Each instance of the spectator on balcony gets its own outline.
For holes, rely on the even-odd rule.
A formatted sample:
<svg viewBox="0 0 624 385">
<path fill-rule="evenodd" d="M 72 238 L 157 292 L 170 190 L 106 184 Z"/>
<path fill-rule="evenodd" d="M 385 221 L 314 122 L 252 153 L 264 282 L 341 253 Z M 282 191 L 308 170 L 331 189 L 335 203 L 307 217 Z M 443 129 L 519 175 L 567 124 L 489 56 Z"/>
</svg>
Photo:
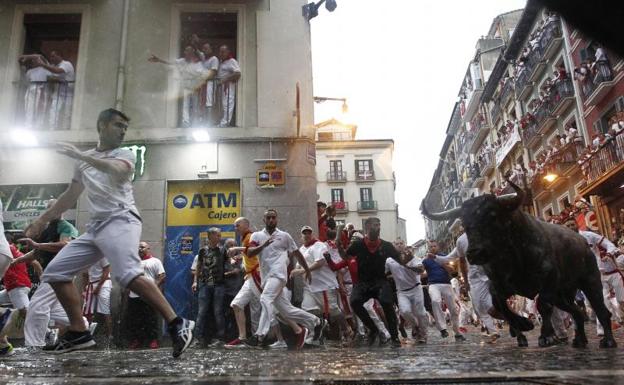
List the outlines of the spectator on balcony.
<svg viewBox="0 0 624 385">
<path fill-rule="evenodd" d="M 557 68 L 554 73 L 555 75 L 555 83 L 558 83 L 567 80 L 568 78 L 569 77 L 564 64 L 562 63 L 557 66 Z"/>
<path fill-rule="evenodd" d="M 39 55 L 21 55 L 18 60 L 25 72 L 23 79 L 26 81 L 25 89 L 26 88 L 24 99 L 24 123 L 27 128 L 38 128 L 43 126 L 45 122 L 47 99 L 46 85 L 47 79 L 53 73 L 42 66 L 38 65 L 38 59 Z"/>
<path fill-rule="evenodd" d="M 612 75 L 611 70 L 609 66 L 608 59 L 605 49 L 601 45 L 597 45 L 595 53 L 594 61 L 591 66 L 592 72 L 596 74 L 597 78 L 599 75 L 602 81 L 606 81 L 611 80 Z"/>
<path fill-rule="evenodd" d="M 219 127 L 231 127 L 236 100 L 236 85 L 241 76 L 241 70 L 239 64 L 232 54 L 228 46 L 222 45 L 219 49 L 219 55 L 220 63 L 217 74 L 218 83 L 221 85 L 221 110 L 222 114 Z"/>
<path fill-rule="evenodd" d="M 565 135 L 565 142 L 567 143 L 578 142 L 580 141 L 576 139 L 581 139 L 578 135 L 578 130 L 576 129 L 576 125 L 575 123 L 571 123 L 571 124 L 566 126 L 564 129 L 566 134 Z"/>
<path fill-rule="evenodd" d="M 197 91 L 203 83 L 207 74 L 196 50 L 192 45 L 187 45 L 183 52 L 183 56 L 177 59 L 172 63 L 164 60 L 153 54 L 147 60 L 153 63 L 161 63 L 176 68 L 179 73 L 182 90 L 182 126 L 186 128 L 194 126 L 200 123 L 201 119 L 199 97 L 199 93 Z"/>
<path fill-rule="evenodd" d="M 219 66 L 219 59 L 214 55 L 211 44 L 207 42 L 201 45 L 201 50 L 199 50 L 199 56 L 202 64 L 205 71 L 204 78 L 206 81 L 205 108 L 206 107 L 203 119 L 206 122 L 211 126 L 215 123 L 215 112 L 214 107 L 216 107 L 217 101 L 217 91 L 216 78 Z"/>
</svg>

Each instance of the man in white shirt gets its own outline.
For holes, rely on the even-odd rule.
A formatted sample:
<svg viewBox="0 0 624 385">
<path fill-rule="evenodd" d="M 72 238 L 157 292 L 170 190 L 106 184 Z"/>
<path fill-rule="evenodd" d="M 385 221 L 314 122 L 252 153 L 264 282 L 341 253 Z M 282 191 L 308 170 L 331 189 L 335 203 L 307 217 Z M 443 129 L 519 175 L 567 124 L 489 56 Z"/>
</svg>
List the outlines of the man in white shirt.
<svg viewBox="0 0 624 385">
<path fill-rule="evenodd" d="M 241 70 L 239 65 L 232 55 L 228 46 L 222 45 L 219 49 L 219 57 L 221 61 L 218 69 L 217 76 L 218 81 L 221 86 L 221 110 L 222 114 L 219 127 L 228 127 L 232 125 L 233 114 L 236 103 L 236 85 L 241 76 Z"/>
<path fill-rule="evenodd" d="M 624 276 L 619 268 L 624 265 L 624 256 L 615 245 L 602 235 L 589 231 L 583 231 L 579 229 L 574 216 L 570 216 L 565 219 L 564 225 L 568 228 L 578 233 L 585 238 L 595 256 L 602 278 L 603 294 L 606 306 L 609 307 L 608 303 L 611 289 L 613 291 L 621 312 L 624 307 Z M 596 319 L 598 335 L 603 334 L 603 329 L 598 319 Z M 619 319 L 624 315 L 620 312 Z"/>
<path fill-rule="evenodd" d="M 38 65 L 39 56 L 31 55 L 21 55 L 18 61 L 25 66 L 26 70 L 24 77 L 27 83 L 25 86 L 26 90 L 24 96 L 24 108 L 25 118 L 24 123 L 27 128 L 41 128 L 44 126 L 46 113 L 48 92 L 47 91 L 47 83 L 48 78 L 53 73 L 42 66 Z"/>
<path fill-rule="evenodd" d="M 112 321 L 110 305 L 111 301 L 112 282 L 110 278 L 110 264 L 106 258 L 103 258 L 88 269 L 85 279 L 86 286 L 84 292 L 83 314 L 89 321 L 93 321 L 94 316 L 98 314 L 104 319 L 104 323 L 106 327 L 106 334 L 110 342 L 112 335 Z"/>
<path fill-rule="evenodd" d="M 405 253 L 402 253 L 405 265 L 400 264 L 392 258 L 387 258 L 385 268 L 387 274 L 391 274 L 396 286 L 398 303 L 400 315 L 414 328 L 418 328 L 417 339 L 418 343 L 423 344 L 427 342 L 428 317 L 425 307 L 423 289 L 422 290 L 420 275 L 424 270 L 421 259 L 416 257 L 411 256 L 411 260 Z"/>
<path fill-rule="evenodd" d="M 205 119 L 211 127 L 214 122 L 214 115 L 215 111 L 212 108 L 216 106 L 217 98 L 217 89 L 216 78 L 219 67 L 219 61 L 218 57 L 214 55 L 211 45 L 208 43 L 204 43 L 201 50 L 202 54 L 202 64 L 206 72 L 204 76 L 207 81 L 206 84 L 206 95 L 205 108 L 206 106 Z"/>
<path fill-rule="evenodd" d="M 292 237 L 286 232 L 277 229 L 277 210 L 270 209 L 265 212 L 264 217 L 265 228 L 252 234 L 247 253 L 250 258 L 257 255 L 259 259 L 262 281 L 262 290 L 260 301 L 262 308 L 258 328 L 253 336 L 244 342 L 250 346 L 268 347 L 266 338 L 271 326 L 271 318 L 276 310 L 279 319 L 287 323 L 293 330 L 296 336 L 295 348 L 300 349 L 304 344 L 310 329 L 314 329 L 314 341 L 318 340 L 325 322 L 313 315 L 292 305 L 284 292 L 288 277 L 287 267 L 290 261 L 290 255 L 294 256 L 305 271 L 304 276 L 306 281 L 310 282 L 311 274 L 306 261 L 299 251 Z"/>
<path fill-rule="evenodd" d="M 68 330 L 55 346 L 49 349 L 52 353 L 62 353 L 94 346 L 95 342 L 83 323 L 80 296 L 72 282 L 73 276 L 106 256 L 110 262 L 112 275 L 122 286 L 137 293 L 160 313 L 168 324 L 173 346 L 173 356 L 178 357 L 192 342 L 194 322 L 178 317 L 154 282 L 145 276 L 137 250 L 142 228 L 142 222 L 134 202 L 132 179 L 136 158 L 131 151 L 120 148 L 128 127 L 129 118 L 123 112 L 108 108 L 100 113 L 97 123 L 99 142 L 97 148 L 83 152 L 70 144 L 60 143 L 59 153 L 77 160 L 74 176 L 68 188 L 58 199 L 56 203 L 35 221 L 31 225 L 27 234 L 31 238 L 38 235 L 47 223 L 75 205 L 83 190 L 87 191 L 86 205 L 91 217 L 87 232 L 65 246 L 46 268 L 41 280 L 50 284 L 67 313 L 70 323 Z"/>
<path fill-rule="evenodd" d="M 332 229 L 328 230 L 328 241 L 324 242 L 319 241 L 314 235 L 312 227 L 308 226 L 303 226 L 301 230 L 303 245 L 298 249 L 306 260 L 312 275 L 311 282 L 304 285 L 303 294 L 302 309 L 307 311 L 323 319 L 328 323 L 331 319 L 339 324 L 344 337 L 352 337 L 352 333 L 347 323 L 339 306 L 338 293 L 338 283 L 335 274 L 328 265 L 325 259 L 325 254 L 332 254 L 340 258 L 338 250 L 333 241 L 336 235 L 336 231 Z M 291 277 L 298 275 L 304 274 L 305 270 L 299 267 L 291 272 Z M 320 340 L 321 342 L 323 337 L 321 334 Z M 331 231 L 331 239 L 329 233 Z"/>
<path fill-rule="evenodd" d="M 48 122 L 52 129 L 69 129 L 72 110 L 75 75 L 75 69 L 71 62 L 64 60 L 60 52 L 56 50 L 50 52 L 49 57 L 50 64 L 46 63 L 41 56 L 37 64 L 52 73 L 47 79 L 51 87 L 49 108 L 48 113 Z"/>
</svg>

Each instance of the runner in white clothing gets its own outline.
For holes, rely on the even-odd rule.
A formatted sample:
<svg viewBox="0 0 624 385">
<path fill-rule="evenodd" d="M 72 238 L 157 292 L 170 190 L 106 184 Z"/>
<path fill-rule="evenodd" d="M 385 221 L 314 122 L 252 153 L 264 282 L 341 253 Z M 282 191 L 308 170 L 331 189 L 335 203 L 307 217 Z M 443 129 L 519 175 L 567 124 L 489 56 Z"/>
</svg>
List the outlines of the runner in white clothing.
<svg viewBox="0 0 624 385">
<path fill-rule="evenodd" d="M 87 191 L 86 204 L 91 218 L 87 232 L 64 247 L 46 268 L 41 280 L 50 284 L 67 313 L 70 323 L 68 330 L 55 346 L 49 349 L 52 353 L 62 353 L 92 346 L 96 343 L 84 325 L 80 303 L 80 296 L 72 282 L 73 276 L 106 256 L 111 263 L 112 276 L 123 286 L 137 293 L 160 313 L 168 324 L 173 346 L 173 356 L 177 357 L 191 344 L 194 322 L 178 317 L 154 282 L 144 277 L 138 253 L 142 224 L 134 203 L 132 183 L 135 161 L 134 153 L 120 148 L 128 126 L 129 118 L 121 112 L 113 109 L 108 109 L 100 112 L 97 123 L 99 142 L 96 148 L 83 153 L 71 144 L 60 143 L 59 153 L 77 160 L 74 176 L 67 190 L 59 197 L 57 202 L 34 222 L 26 235 L 32 238 L 38 235 L 47 223 L 75 205 L 82 192 Z"/>
<path fill-rule="evenodd" d="M 10 266 L 13 259 L 9 243 L 8 242 L 4 235 L 3 214 L 3 207 L 1 199 L 0 202 L 0 280 L 2 278 Z M 13 346 L 8 341 L 7 337 L 2 331 L 9 322 L 12 313 L 11 309 L 3 309 L 2 315 L 0 315 L 0 357 L 14 354 Z"/>
<path fill-rule="evenodd" d="M 89 321 L 93 321 L 96 314 L 103 318 L 107 336 L 110 342 L 112 335 L 111 296 L 112 286 L 112 282 L 110 278 L 111 267 L 109 261 L 103 257 L 100 261 L 91 266 L 85 276 L 85 288 L 83 292 L 84 303 L 83 306 L 83 314 Z"/>
<path fill-rule="evenodd" d="M 310 329 L 315 331 L 314 340 L 318 340 L 321 334 L 324 322 L 317 317 L 292 305 L 283 290 L 286 285 L 288 277 L 287 268 L 290 260 L 289 254 L 295 257 L 304 270 L 305 281 L 311 282 L 311 275 L 306 261 L 299 251 L 292 237 L 286 232 L 277 229 L 277 213 L 275 209 L 270 209 L 265 212 L 264 217 L 265 228 L 252 234 L 247 253 L 250 258 L 257 255 L 259 259 L 262 281 L 262 290 L 260 301 L 262 308 L 258 328 L 253 336 L 244 342 L 250 346 L 268 347 L 266 337 L 271 326 L 271 319 L 276 309 L 279 318 L 287 323 L 293 330 L 297 337 L 296 348 L 301 348 L 304 344 Z"/>
</svg>

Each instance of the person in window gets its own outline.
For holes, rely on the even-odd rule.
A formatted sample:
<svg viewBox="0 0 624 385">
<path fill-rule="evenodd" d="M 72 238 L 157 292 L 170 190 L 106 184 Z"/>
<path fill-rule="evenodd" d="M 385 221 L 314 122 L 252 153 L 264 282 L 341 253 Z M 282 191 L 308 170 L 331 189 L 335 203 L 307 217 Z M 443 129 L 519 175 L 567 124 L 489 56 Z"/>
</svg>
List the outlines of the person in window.
<svg viewBox="0 0 624 385">
<path fill-rule="evenodd" d="M 602 81 L 606 81 L 611 80 L 612 75 L 611 70 L 608 63 L 608 58 L 605 50 L 601 45 L 597 45 L 595 53 L 594 62 L 591 66 L 591 70 L 596 74 L 596 76 L 602 79 Z"/>
<path fill-rule="evenodd" d="M 154 63 L 161 63 L 170 66 L 175 67 L 179 73 L 182 90 L 183 105 L 182 106 L 182 126 L 186 128 L 198 125 L 201 120 L 199 97 L 200 95 L 197 91 L 206 79 L 207 74 L 196 50 L 190 45 L 185 47 L 182 57 L 177 59 L 172 63 L 164 60 L 153 54 L 147 60 Z"/>
<path fill-rule="evenodd" d="M 219 69 L 219 60 L 216 55 L 214 55 L 211 45 L 207 42 L 203 44 L 200 52 L 201 62 L 206 72 L 204 76 L 206 80 L 206 85 L 205 104 L 206 110 L 204 115 L 204 119 L 211 127 L 215 120 L 214 107 L 216 107 L 217 95 L 216 77 Z"/>
<path fill-rule="evenodd" d="M 219 123 L 219 127 L 227 127 L 231 126 L 236 100 L 236 84 L 241 76 L 241 70 L 239 64 L 232 54 L 227 45 L 222 45 L 219 49 L 219 55 L 220 63 L 217 74 L 218 82 L 220 86 L 221 106 L 222 117 Z"/>
<path fill-rule="evenodd" d="M 25 70 L 24 77 L 26 90 L 24 96 L 24 123 L 27 128 L 38 128 L 43 127 L 45 121 L 47 101 L 47 90 L 46 83 L 48 78 L 53 73 L 39 64 L 39 59 L 40 55 L 21 55 L 18 60 L 20 64 Z M 47 61 L 45 58 L 43 60 Z"/>
<path fill-rule="evenodd" d="M 75 72 L 74 67 L 71 62 L 63 59 L 61 52 L 57 50 L 52 50 L 49 55 L 49 64 L 47 64 L 41 56 L 36 64 L 53 73 L 47 77 L 50 90 L 50 105 L 48 118 L 48 122 L 53 129 L 69 129 L 70 125 L 72 102 L 73 104 L 73 95 L 75 76 Z"/>
</svg>

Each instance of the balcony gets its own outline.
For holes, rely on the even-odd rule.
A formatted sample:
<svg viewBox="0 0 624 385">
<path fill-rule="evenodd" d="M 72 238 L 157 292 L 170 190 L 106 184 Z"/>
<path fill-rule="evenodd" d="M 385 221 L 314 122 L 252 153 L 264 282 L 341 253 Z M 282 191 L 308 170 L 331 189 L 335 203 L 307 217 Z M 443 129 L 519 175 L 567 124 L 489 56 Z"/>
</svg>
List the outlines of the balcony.
<svg viewBox="0 0 624 385">
<path fill-rule="evenodd" d="M 559 20 L 554 20 L 546 24 L 542 32 L 542 35 L 539 42 L 539 46 L 542 47 L 542 59 L 546 60 L 555 54 L 557 50 L 561 45 L 563 40 L 562 35 L 561 24 Z"/>
<path fill-rule="evenodd" d="M 474 154 L 478 149 L 488 133 L 490 128 L 486 115 L 480 112 L 471 120 L 471 128 L 469 140 L 467 143 L 469 152 Z"/>
<path fill-rule="evenodd" d="M 480 100 L 484 90 L 482 81 L 478 78 L 475 82 L 475 89 L 467 97 L 466 105 L 466 109 L 464 115 L 465 121 L 471 119 L 473 115 L 477 110 L 480 103 Z"/>
<path fill-rule="evenodd" d="M 501 91 L 500 98 L 502 107 L 503 106 L 505 106 L 509 100 L 509 99 L 513 93 L 514 89 L 514 85 L 512 80 L 509 77 L 505 82 Z"/>
<path fill-rule="evenodd" d="M 550 100 L 547 99 L 542 102 L 538 108 L 535 113 L 535 119 L 537 123 L 538 134 L 544 134 L 556 121 L 555 117 L 551 114 L 551 105 Z"/>
<path fill-rule="evenodd" d="M 357 204 L 357 211 L 361 213 L 368 212 L 375 212 L 378 210 L 377 201 L 373 200 L 370 200 L 366 201 L 358 201 Z"/>
<path fill-rule="evenodd" d="M 542 58 L 542 51 L 541 46 L 537 45 L 531 52 L 528 56 L 524 66 L 530 67 L 529 76 L 529 81 L 534 82 L 538 79 L 541 73 L 545 69 L 546 65 Z"/>
<path fill-rule="evenodd" d="M 514 174 L 510 179 L 513 183 L 522 188 L 524 188 L 524 181 L 522 175 L 518 174 Z M 498 194 L 496 195 L 501 195 L 514 193 L 515 191 L 512 186 L 505 182 L 505 186 L 501 189 L 500 189 Z"/>
<path fill-rule="evenodd" d="M 327 183 L 346 183 L 347 181 L 347 173 L 343 171 L 330 171 L 326 173 L 326 177 Z"/>
<path fill-rule="evenodd" d="M 538 143 L 542 136 L 539 132 L 539 127 L 537 122 L 534 116 L 528 113 L 521 119 L 521 125 L 523 133 L 523 138 L 525 142 L 528 147 L 532 147 Z"/>
<path fill-rule="evenodd" d="M 497 122 L 502 112 L 499 101 L 496 101 L 494 105 L 490 111 L 490 114 L 492 119 L 492 123 L 496 125 Z"/>
<path fill-rule="evenodd" d="M 356 170 L 356 182 L 374 182 L 375 178 L 374 171 L 370 170 Z"/>
<path fill-rule="evenodd" d="M 593 152 L 589 158 L 582 162 L 580 166 L 588 186 L 603 177 L 607 177 L 620 166 L 624 163 L 624 131 L 621 131 L 615 138 L 603 144 L 597 150 Z"/>
<path fill-rule="evenodd" d="M 556 117 L 562 114 L 574 101 L 574 90 L 572 82 L 570 79 L 567 79 L 556 83 L 551 93 L 550 99 L 552 107 L 552 115 Z"/>
<path fill-rule="evenodd" d="M 74 81 L 56 81 L 31 81 L 26 88 L 22 90 L 21 96 L 19 100 L 23 101 L 18 109 L 18 119 L 26 128 L 38 130 L 66 130 L 70 129 L 74 94 Z"/>
<path fill-rule="evenodd" d="M 348 213 L 349 209 L 348 206 L 348 202 L 340 201 L 332 201 L 332 205 L 335 209 L 337 214 L 338 213 Z"/>
<path fill-rule="evenodd" d="M 483 178 L 484 177 L 490 174 L 494 169 L 494 153 L 492 152 L 485 152 L 485 153 L 481 155 L 477 162 L 479 166 L 480 174 Z"/>
<path fill-rule="evenodd" d="M 506 157 L 511 153 L 516 144 L 521 141 L 520 134 L 516 127 L 504 140 L 500 148 L 496 151 L 495 156 L 495 161 L 497 166 L 501 165 Z"/>
<path fill-rule="evenodd" d="M 613 78 L 613 72 L 609 62 L 596 62 L 596 73 L 589 76 L 581 83 L 582 92 L 585 98 L 585 106 L 593 106 L 598 104 L 611 89 L 616 82 Z"/>
<path fill-rule="evenodd" d="M 522 100 L 526 98 L 531 92 L 533 88 L 533 83 L 529 79 L 530 71 L 532 71 L 532 68 L 530 68 L 525 65 L 524 69 L 519 74 L 515 84 L 515 91 L 517 99 Z"/>
</svg>

